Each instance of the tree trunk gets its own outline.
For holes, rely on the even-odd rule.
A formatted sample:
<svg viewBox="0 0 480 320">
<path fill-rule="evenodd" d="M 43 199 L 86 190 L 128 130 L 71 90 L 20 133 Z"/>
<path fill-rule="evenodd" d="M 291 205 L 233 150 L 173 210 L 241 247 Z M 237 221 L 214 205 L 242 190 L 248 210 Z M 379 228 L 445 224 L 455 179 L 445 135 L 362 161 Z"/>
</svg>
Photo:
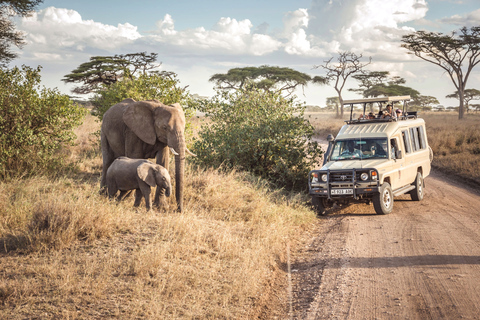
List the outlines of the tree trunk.
<svg viewBox="0 0 480 320">
<path fill-rule="evenodd" d="M 340 93 L 339 92 L 339 97 L 340 109 L 341 113 L 340 114 L 340 118 L 343 119 L 344 117 L 344 110 L 343 99 Z M 338 113 L 337 116 L 338 118 Z"/>
<path fill-rule="evenodd" d="M 458 91 L 459 97 L 459 115 L 458 119 L 460 120 L 463 119 L 465 111 L 464 108 L 464 88 L 462 87 L 460 87 Z"/>
</svg>

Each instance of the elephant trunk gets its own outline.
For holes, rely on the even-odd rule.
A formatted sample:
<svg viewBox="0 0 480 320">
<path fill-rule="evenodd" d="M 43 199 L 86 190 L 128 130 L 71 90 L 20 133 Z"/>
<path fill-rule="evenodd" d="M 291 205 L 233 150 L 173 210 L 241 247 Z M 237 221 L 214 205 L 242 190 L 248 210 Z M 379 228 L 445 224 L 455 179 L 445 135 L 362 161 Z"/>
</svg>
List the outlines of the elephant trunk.
<svg viewBox="0 0 480 320">
<path fill-rule="evenodd" d="M 177 149 L 178 155 L 175 155 L 175 193 L 177 204 L 177 208 L 179 212 L 183 212 L 183 190 L 184 182 L 185 160 L 185 142 L 181 139 L 183 141 L 180 141 Z"/>
</svg>

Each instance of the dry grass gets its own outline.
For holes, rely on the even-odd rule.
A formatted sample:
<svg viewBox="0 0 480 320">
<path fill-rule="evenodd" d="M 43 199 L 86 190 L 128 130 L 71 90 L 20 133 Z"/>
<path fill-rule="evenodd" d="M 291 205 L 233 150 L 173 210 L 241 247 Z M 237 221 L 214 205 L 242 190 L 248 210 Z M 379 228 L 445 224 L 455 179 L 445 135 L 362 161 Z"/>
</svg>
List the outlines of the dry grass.
<svg viewBox="0 0 480 320">
<path fill-rule="evenodd" d="M 422 116 L 426 122 L 429 143 L 434 153 L 434 159 L 432 165 L 436 168 L 444 172 L 458 176 L 476 185 L 480 185 L 480 114 L 467 114 L 463 120 L 458 120 L 458 115 L 455 113 L 428 113 Z"/>
<path fill-rule="evenodd" d="M 451 174 L 480 186 L 480 142 L 480 114 L 467 114 L 463 120 L 458 120 L 458 114 L 453 112 L 431 112 L 429 113 L 421 113 L 420 117 L 424 119 L 426 123 L 429 144 L 434 152 L 434 159 L 432 163 L 433 167 L 444 172 Z M 344 119 L 335 119 L 334 113 L 311 113 L 306 116 L 314 126 L 317 137 L 322 139 L 326 139 L 327 134 L 331 134 L 336 135 L 341 127 L 344 123 Z"/>
<path fill-rule="evenodd" d="M 258 316 L 263 303 L 271 301 L 268 287 L 275 275 L 285 278 L 284 267 L 287 241 L 294 238 L 315 219 L 315 215 L 305 204 L 307 200 L 303 195 L 288 195 L 268 190 L 261 181 L 239 172 L 222 173 L 216 170 L 202 170 L 187 166 L 185 198 L 185 212 L 135 210 L 132 197 L 119 204 L 98 195 L 101 161 L 96 142 L 89 134 L 99 127 L 90 116 L 78 132 L 78 144 L 70 153 L 71 160 L 79 161 L 77 172 L 54 179 L 42 177 L 0 183 L 0 271 L 0 319 L 198 319 L 249 319 Z M 175 208 L 174 199 L 170 198 L 170 207 Z"/>
</svg>

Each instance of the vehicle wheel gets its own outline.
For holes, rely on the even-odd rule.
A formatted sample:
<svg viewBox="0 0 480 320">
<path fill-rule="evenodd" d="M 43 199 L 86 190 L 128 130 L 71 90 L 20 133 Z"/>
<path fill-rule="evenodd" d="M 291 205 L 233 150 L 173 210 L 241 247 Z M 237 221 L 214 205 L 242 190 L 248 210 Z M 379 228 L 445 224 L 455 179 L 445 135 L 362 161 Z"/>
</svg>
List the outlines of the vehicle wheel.
<svg viewBox="0 0 480 320">
<path fill-rule="evenodd" d="M 326 211 L 330 206 L 328 204 L 328 199 L 319 197 L 312 197 L 312 204 L 318 215 L 325 215 Z"/>
<path fill-rule="evenodd" d="M 374 208 L 377 214 L 381 214 L 384 215 L 392 212 L 393 208 L 393 201 L 394 203 L 393 195 L 391 187 L 389 183 L 385 182 L 380 188 L 380 192 L 379 193 L 374 195 L 373 200 L 373 202 Z"/>
<path fill-rule="evenodd" d="M 410 190 L 411 199 L 414 201 L 420 201 L 423 199 L 424 195 L 424 183 L 422 174 L 419 172 L 418 172 L 414 183 L 415 187 L 416 188 L 411 191 Z"/>
</svg>

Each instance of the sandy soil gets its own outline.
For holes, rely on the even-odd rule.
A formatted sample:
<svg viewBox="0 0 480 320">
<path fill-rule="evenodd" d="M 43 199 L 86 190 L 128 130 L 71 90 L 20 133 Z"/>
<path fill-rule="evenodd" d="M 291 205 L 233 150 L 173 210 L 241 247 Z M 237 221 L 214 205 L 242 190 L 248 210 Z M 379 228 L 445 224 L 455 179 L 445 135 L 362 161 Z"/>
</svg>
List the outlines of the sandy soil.
<svg viewBox="0 0 480 320">
<path fill-rule="evenodd" d="M 393 213 L 384 216 L 376 215 L 372 205 L 353 205 L 320 218 L 317 226 L 297 246 L 297 251 L 291 253 L 290 284 L 287 300 L 286 314 L 277 318 L 292 319 L 480 319 L 480 195 L 477 191 L 450 180 L 438 173 L 433 173 L 425 179 L 426 195 L 422 202 L 413 202 L 408 195 L 395 198 Z"/>
</svg>

